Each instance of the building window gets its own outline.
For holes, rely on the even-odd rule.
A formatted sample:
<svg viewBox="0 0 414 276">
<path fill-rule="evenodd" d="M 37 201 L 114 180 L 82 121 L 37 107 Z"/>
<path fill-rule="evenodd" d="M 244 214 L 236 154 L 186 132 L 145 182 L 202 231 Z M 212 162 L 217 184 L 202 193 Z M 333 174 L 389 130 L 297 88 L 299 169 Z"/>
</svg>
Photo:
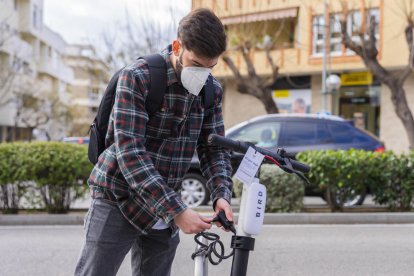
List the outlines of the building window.
<svg viewBox="0 0 414 276">
<path fill-rule="evenodd" d="M 361 15 L 360 11 L 353 11 L 349 13 L 347 21 L 348 34 L 349 34 L 352 40 L 356 42 L 360 42 L 360 40 L 359 31 L 362 23 L 361 19 Z M 375 8 L 377 9 L 371 9 L 367 12 L 366 19 L 366 28 L 369 28 L 371 15 L 375 20 L 375 29 L 376 47 L 378 47 L 379 35 L 379 9 Z M 347 54 L 354 54 L 353 50 L 347 49 Z"/>
<path fill-rule="evenodd" d="M 341 55 L 342 53 L 342 46 L 341 29 L 340 18 L 340 14 L 332 14 L 330 18 L 330 52 L 333 54 L 337 54 Z"/>
<path fill-rule="evenodd" d="M 329 31 L 329 43 L 330 45 L 329 50 L 332 55 L 342 55 L 343 51 L 340 19 L 341 15 L 340 13 L 334 13 L 329 16 L 329 22 L 325 23 L 323 15 L 317 15 L 313 17 L 312 26 L 312 54 L 315 56 L 319 56 L 323 54 L 323 42 L 324 36 L 323 36 L 325 25 Z M 353 41 L 358 42 L 360 41 L 359 31 L 362 22 L 361 17 L 361 12 L 358 10 L 349 12 L 347 20 L 347 30 Z M 379 32 L 379 17 L 380 13 L 378 8 L 376 8 L 367 10 L 366 25 L 368 29 L 371 16 L 375 18 L 375 34 L 377 46 L 378 48 Z M 347 49 L 346 54 L 353 54 L 353 51 Z"/>
<path fill-rule="evenodd" d="M 37 5 L 33 5 L 32 23 L 34 28 L 38 28 L 38 7 Z"/>
<path fill-rule="evenodd" d="M 314 16 L 312 25 L 313 27 L 313 31 L 312 48 L 313 46 L 312 53 L 315 55 L 319 55 L 323 54 L 323 41 L 324 35 L 325 21 L 323 15 L 318 15 L 320 16 Z"/>
</svg>

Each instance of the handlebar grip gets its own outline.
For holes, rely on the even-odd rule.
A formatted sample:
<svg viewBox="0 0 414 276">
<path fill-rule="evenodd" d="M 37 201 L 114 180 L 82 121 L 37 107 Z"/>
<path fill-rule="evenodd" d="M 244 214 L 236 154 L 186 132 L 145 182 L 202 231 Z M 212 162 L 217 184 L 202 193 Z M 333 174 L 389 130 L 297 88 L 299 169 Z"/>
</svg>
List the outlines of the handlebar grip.
<svg viewBox="0 0 414 276">
<path fill-rule="evenodd" d="M 244 153 L 246 150 L 247 149 L 242 149 L 239 141 L 232 140 L 219 135 L 214 134 L 210 134 L 208 138 L 208 143 L 213 145 L 217 145 L 240 152 Z"/>
<path fill-rule="evenodd" d="M 292 165 L 292 167 L 296 170 L 300 171 L 304 173 L 308 173 L 310 171 L 310 167 L 308 165 L 304 164 L 292 159 L 290 159 L 290 161 Z"/>
</svg>

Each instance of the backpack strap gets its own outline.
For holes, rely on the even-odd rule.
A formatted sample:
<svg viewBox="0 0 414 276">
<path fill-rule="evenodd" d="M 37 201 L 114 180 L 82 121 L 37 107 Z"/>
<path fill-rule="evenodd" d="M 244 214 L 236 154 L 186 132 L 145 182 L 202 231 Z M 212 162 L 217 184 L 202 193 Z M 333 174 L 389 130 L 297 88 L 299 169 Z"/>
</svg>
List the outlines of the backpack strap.
<svg viewBox="0 0 414 276">
<path fill-rule="evenodd" d="M 149 67 L 150 77 L 150 87 L 145 104 L 147 112 L 149 116 L 153 115 L 159 109 L 162 104 L 165 93 L 167 86 L 167 68 L 165 60 L 160 54 L 153 54 L 142 57 L 147 63 Z"/>
<path fill-rule="evenodd" d="M 205 116 L 209 115 L 209 114 L 214 106 L 215 100 L 215 88 L 213 80 L 213 78 L 210 74 L 209 76 L 206 83 L 206 84 L 203 88 L 203 98 L 204 104 Z"/>
<path fill-rule="evenodd" d="M 117 71 L 110 80 L 104 94 L 98 109 L 97 114 L 94 121 L 100 131 L 106 133 L 108 125 L 110 114 L 114 104 L 115 98 L 115 94 L 116 88 L 120 74 L 124 68 L 123 66 L 123 68 Z"/>
</svg>

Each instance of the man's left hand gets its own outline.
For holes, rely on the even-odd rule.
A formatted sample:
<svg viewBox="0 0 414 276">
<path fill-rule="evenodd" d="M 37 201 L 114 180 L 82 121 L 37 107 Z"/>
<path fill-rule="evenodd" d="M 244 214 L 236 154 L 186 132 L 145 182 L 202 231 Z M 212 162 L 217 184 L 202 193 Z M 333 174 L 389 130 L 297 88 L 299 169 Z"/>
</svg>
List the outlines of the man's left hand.
<svg viewBox="0 0 414 276">
<path fill-rule="evenodd" d="M 220 211 L 224 211 L 227 219 L 230 221 L 233 221 L 233 213 L 230 205 L 228 201 L 222 198 L 221 198 L 217 200 L 215 206 L 215 217 Z M 220 223 L 216 222 L 217 227 L 221 227 L 222 226 Z"/>
</svg>

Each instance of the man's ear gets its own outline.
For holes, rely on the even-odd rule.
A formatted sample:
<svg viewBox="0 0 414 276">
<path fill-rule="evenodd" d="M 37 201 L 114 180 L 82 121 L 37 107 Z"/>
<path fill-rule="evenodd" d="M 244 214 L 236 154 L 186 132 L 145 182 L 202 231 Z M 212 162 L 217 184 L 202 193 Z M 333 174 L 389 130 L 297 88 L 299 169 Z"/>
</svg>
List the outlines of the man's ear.
<svg viewBox="0 0 414 276">
<path fill-rule="evenodd" d="M 172 50 L 175 56 L 179 56 L 179 53 L 181 48 L 181 44 L 177 39 L 173 41 L 172 44 Z"/>
</svg>

